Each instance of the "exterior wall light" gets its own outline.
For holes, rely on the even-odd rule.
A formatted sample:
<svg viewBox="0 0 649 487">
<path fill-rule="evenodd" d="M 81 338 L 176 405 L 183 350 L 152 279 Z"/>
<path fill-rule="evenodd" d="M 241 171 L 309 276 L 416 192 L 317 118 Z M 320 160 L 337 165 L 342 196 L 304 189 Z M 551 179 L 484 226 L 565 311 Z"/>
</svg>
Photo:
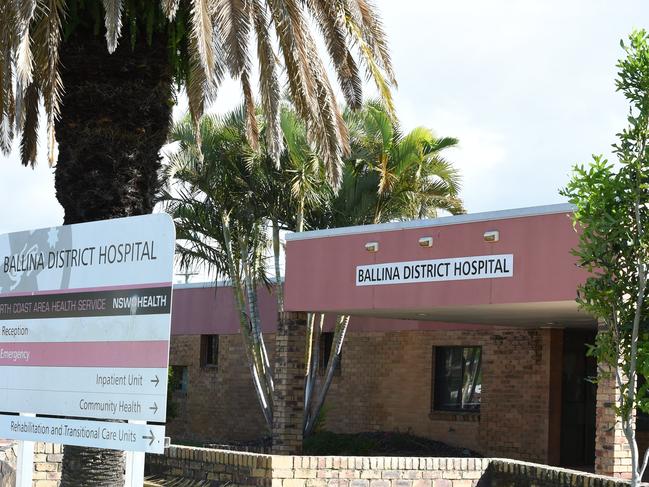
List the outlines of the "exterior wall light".
<svg viewBox="0 0 649 487">
<path fill-rule="evenodd" d="M 499 231 L 495 230 L 491 231 L 488 231 L 483 234 L 484 241 L 487 242 L 493 243 L 494 242 L 498 242 L 499 240 Z"/>
<path fill-rule="evenodd" d="M 377 242 L 367 242 L 365 245 L 365 250 L 369 252 L 378 252 L 379 248 L 379 243 Z"/>
<path fill-rule="evenodd" d="M 427 237 L 423 237 L 419 238 L 418 243 L 420 247 L 432 247 L 433 243 L 433 237 L 429 237 L 431 236 Z"/>
</svg>

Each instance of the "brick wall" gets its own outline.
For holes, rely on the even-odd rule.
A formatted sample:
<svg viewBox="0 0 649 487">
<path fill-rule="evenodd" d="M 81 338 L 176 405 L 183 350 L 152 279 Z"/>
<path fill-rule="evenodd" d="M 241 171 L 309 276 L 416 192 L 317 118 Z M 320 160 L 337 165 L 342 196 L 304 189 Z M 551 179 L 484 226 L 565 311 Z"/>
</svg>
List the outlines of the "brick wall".
<svg viewBox="0 0 649 487">
<path fill-rule="evenodd" d="M 272 486 L 272 464 L 270 455 L 255 454 L 222 450 L 214 450 L 202 448 L 183 447 L 172 445 L 162 454 L 147 454 L 145 471 L 150 479 L 177 479 L 209 482 L 214 481 L 214 485 L 259 486 Z"/>
<path fill-rule="evenodd" d="M 629 483 L 620 479 L 542 465 L 501 459 L 492 459 L 489 466 L 489 487 L 527 487 L 531 486 L 538 487 L 628 487 Z"/>
<path fill-rule="evenodd" d="M 272 441 L 272 452 L 276 454 L 301 454 L 303 442 L 304 402 L 305 346 L 307 313 L 281 312 L 275 342 L 275 360 L 273 366 L 274 378 Z"/>
<path fill-rule="evenodd" d="M 54 444 L 37 442 L 34 446 L 34 458 L 33 487 L 56 487 L 60 484 L 61 474 L 63 446 Z M 0 445 L 0 487 L 13 487 L 15 483 L 16 453 L 16 445 L 14 441 L 4 441 Z"/>
<path fill-rule="evenodd" d="M 147 455 L 147 473 L 151 479 L 173 479 L 179 484 L 185 480 L 202 481 L 206 485 L 226 483 L 233 486 L 314 487 L 530 487 L 627 487 L 628 483 L 615 479 L 569 470 L 503 459 L 388 457 L 291 456 L 265 455 L 176 446 L 172 446 L 162 455 Z"/>
<path fill-rule="evenodd" d="M 485 455 L 511 457 L 523 460 L 546 462 L 548 457 L 550 369 L 550 330 L 418 331 L 380 332 L 355 332 L 348 333 L 343 352 L 341 375 L 334 378 L 326 405 L 326 428 L 334 432 L 391 431 L 404 431 L 477 451 Z M 190 366 L 189 388 L 186 398 L 180 398 L 182 415 L 170 423 L 168 431 L 173 441 L 188 440 L 209 442 L 250 441 L 268 434 L 255 396 L 240 337 L 236 335 L 221 335 L 218 370 L 199 367 L 200 336 L 172 336 L 170 364 Z M 480 415 L 431 412 L 431 397 L 433 369 L 433 346 L 482 346 L 483 362 L 482 402 Z M 272 335 L 265 339 L 270 353 L 275 349 Z"/>
<path fill-rule="evenodd" d="M 33 487 L 55 487 L 59 485 L 61 478 L 62 469 L 63 447 L 62 445 L 46 443 L 36 443 L 34 450 L 34 462 Z"/>
<path fill-rule="evenodd" d="M 400 430 L 474 450 L 486 455 L 513 457 L 525 460 L 546 461 L 549 411 L 549 330 L 502 330 L 497 332 L 471 331 L 434 331 L 371 333 L 350 333 L 344 349 L 341 376 L 335 379 L 328 399 L 326 421 L 327 429 L 338 432 L 381 430 Z M 433 350 L 434 346 L 481 346 L 483 357 L 481 410 L 479 416 L 471 413 L 461 414 L 431 411 L 433 367 Z"/>
<path fill-rule="evenodd" d="M 174 440 L 178 439 L 197 442 L 223 442 L 231 441 L 244 442 L 257 440 L 261 437 L 271 435 L 266 425 L 254 391 L 241 337 L 237 335 L 223 335 L 219 337 L 219 354 L 218 367 L 200 367 L 200 335 L 172 336 L 170 355 L 170 364 L 189 366 L 189 388 L 187 394 L 175 393 L 172 398 L 176 404 L 178 415 L 167 424 L 167 435 Z M 272 363 L 274 348 L 274 335 L 265 336 L 270 358 Z"/>
</svg>

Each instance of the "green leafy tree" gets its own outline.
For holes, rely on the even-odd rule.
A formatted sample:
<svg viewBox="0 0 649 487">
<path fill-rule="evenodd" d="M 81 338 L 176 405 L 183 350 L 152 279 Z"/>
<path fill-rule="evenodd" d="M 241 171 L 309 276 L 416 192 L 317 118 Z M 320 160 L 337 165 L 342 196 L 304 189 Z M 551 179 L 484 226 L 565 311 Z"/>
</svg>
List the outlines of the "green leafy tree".
<svg viewBox="0 0 649 487">
<path fill-rule="evenodd" d="M 250 235 L 255 237 L 245 246 L 257 249 L 249 255 L 258 263 L 248 267 L 263 268 L 262 257 L 269 245 L 263 237 L 271 234 L 276 283 L 274 289 L 278 299 L 278 309 L 283 309 L 281 276 L 279 230 L 295 231 L 363 223 L 375 218 L 380 183 L 372 160 L 347 160 L 341 190 L 338 194 L 327 181 L 324 165 L 309 142 L 304 125 L 288 103 L 281 110 L 281 126 L 285 149 L 280 157 L 280 166 L 276 167 L 262 142 L 261 151 L 255 151 L 247 144 L 243 111 L 222 118 L 206 117 L 201 120 L 201 137 L 194 136 L 194 127 L 188 119 L 174 127 L 171 139 L 180 142 L 179 150 L 172 156 L 168 174 L 170 188 L 164 195 L 169 211 L 175 218 L 179 237 L 178 252 L 184 264 L 205 263 L 218 274 L 229 277 L 235 290 L 236 305 L 255 388 L 269 428 L 273 417 L 273 379 L 263 340 L 261 330 L 260 315 L 255 306 L 257 285 L 268 282 L 263 272 L 251 273 L 248 279 L 242 278 L 245 268 L 242 261 L 245 255 L 235 244 Z M 435 202 L 452 200 L 452 211 L 460 211 L 458 173 L 440 154 L 447 145 L 440 143 L 426 129 L 418 129 L 403 137 L 395 137 L 400 149 L 392 149 L 391 154 L 403 155 L 404 163 L 390 162 L 387 167 L 400 166 L 394 172 L 394 189 L 382 192 L 383 218 L 402 219 L 419 215 L 423 200 L 429 204 L 425 215 L 435 215 L 434 209 L 448 207 Z M 337 317 L 334 337 L 335 343 L 322 379 L 318 382 L 319 344 L 325 315 L 309 313 L 307 318 L 306 369 L 304 413 L 304 431 L 307 435 L 314 429 L 339 361 L 350 316 Z M 353 196 L 370 202 L 362 213 L 357 212 L 356 199 L 345 200 L 349 195 L 344 189 L 351 185 L 357 185 Z M 417 193 L 427 184 L 437 184 L 433 199 Z M 350 168 L 365 166 L 366 177 L 355 177 Z M 387 124 L 394 127 L 384 106 L 376 104 Z M 227 234 L 237 233 L 238 239 L 226 238 L 223 231 L 229 227 Z M 229 214 L 228 225 L 224 224 L 219 214 Z M 259 125 L 264 132 L 266 126 L 260 112 Z M 364 148 L 352 146 L 354 153 L 361 154 Z M 405 193 L 420 198 L 414 203 Z M 438 170 L 441 161 L 444 171 Z"/>
<path fill-rule="evenodd" d="M 367 0 L 309 1 L 287 0 L 186 0 L 24 0 L 0 2 L 0 149 L 9 153 L 13 138 L 19 134 L 22 164 L 33 165 L 36 159 L 40 101 L 44 105 L 51 165 L 57 162 L 55 177 L 56 195 L 65 212 L 65 224 L 150 213 L 159 184 L 160 150 L 167 138 L 175 94 L 173 85 L 184 86 L 195 125 L 206 106 L 215 99 L 221 80 L 228 74 L 241 83 L 246 109 L 246 133 L 252 147 L 257 147 L 259 132 L 254 113 L 252 82 L 254 52 L 258 62 L 260 101 L 268 118 L 267 146 L 276 159 L 281 152 L 279 105 L 284 73 L 290 94 L 334 185 L 339 180 L 341 159 L 348 152 L 348 137 L 311 25 L 320 31 L 347 104 L 354 107 L 361 104 L 362 71 L 367 72 L 391 105 L 390 88 L 395 82 L 386 39 L 374 6 Z M 114 451 L 69 447 L 65 453 L 62 486 L 123 485 L 123 454 Z M 54 143 L 58 141 L 58 161 L 54 161 Z"/>
<path fill-rule="evenodd" d="M 588 167 L 576 166 L 571 181 L 562 192 L 576 207 L 573 220 L 580 232 L 579 246 L 575 250 L 579 265 L 591 273 L 579 290 L 578 301 L 583 308 L 604 324 L 591 351 L 601 364 L 600 378 L 613 378 L 620 390 L 620 401 L 614 406 L 631 450 L 633 486 L 639 485 L 649 459 L 649 451 L 640 458 L 635 435 L 635 408 L 649 412 L 649 398 L 646 384 L 638 388 L 638 375 L 649 377 L 649 330 L 647 296 L 647 258 L 649 247 L 649 148 L 649 37 L 643 29 L 632 33 L 627 43 L 621 43 L 627 56 L 618 62 L 617 90 L 623 94 L 629 103 L 628 126 L 618 134 L 619 141 L 613 146 L 620 165 L 615 166 L 598 155 Z"/>
</svg>

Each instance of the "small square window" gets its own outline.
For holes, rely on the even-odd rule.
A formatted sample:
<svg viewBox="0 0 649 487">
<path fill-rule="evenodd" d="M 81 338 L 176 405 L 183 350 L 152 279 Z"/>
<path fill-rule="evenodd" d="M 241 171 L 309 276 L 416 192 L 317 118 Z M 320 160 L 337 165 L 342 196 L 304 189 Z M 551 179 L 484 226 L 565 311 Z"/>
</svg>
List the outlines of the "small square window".
<svg viewBox="0 0 649 487">
<path fill-rule="evenodd" d="M 201 335 L 201 367 L 218 367 L 219 342 L 219 335 Z"/>
<path fill-rule="evenodd" d="M 482 375 L 481 366 L 482 358 L 481 347 L 434 347 L 434 398 L 433 402 L 434 410 L 469 412 L 479 412 L 480 408 Z"/>
<path fill-rule="evenodd" d="M 318 366 L 320 374 L 325 374 L 334 344 L 334 332 L 324 332 L 320 335 L 319 348 L 319 362 Z M 342 354 L 341 352 L 339 364 L 333 374 L 337 376 L 341 375 L 342 361 Z"/>
<path fill-rule="evenodd" d="M 170 387 L 174 393 L 175 392 L 186 394 L 188 390 L 189 375 L 187 366 L 171 365 L 171 380 Z"/>
</svg>

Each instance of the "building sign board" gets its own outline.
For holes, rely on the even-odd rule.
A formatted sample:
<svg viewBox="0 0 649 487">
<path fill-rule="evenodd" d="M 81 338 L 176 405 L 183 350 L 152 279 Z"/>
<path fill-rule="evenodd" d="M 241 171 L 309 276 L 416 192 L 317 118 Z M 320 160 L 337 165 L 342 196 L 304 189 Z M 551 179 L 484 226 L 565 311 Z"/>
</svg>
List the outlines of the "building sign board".
<svg viewBox="0 0 649 487">
<path fill-rule="evenodd" d="M 117 420 L 165 422 L 175 230 L 171 218 L 164 213 L 0 235 L 0 410 L 11 413 L 29 413 Z M 41 441 L 40 437 L 25 437 L 31 430 L 23 430 L 20 436 L 13 436 L 10 428 L 0 433 L 1 437 Z M 105 444 L 67 443 L 100 447 Z"/>
<path fill-rule="evenodd" d="M 503 254 L 499 255 L 489 255 L 400 262 L 385 263 L 356 266 L 356 286 L 366 286 L 413 283 L 500 278 L 513 277 L 513 254 Z"/>
<path fill-rule="evenodd" d="M 164 453 L 165 426 L 140 424 L 79 420 L 60 418 L 25 417 L 21 416 L 0 415 L 0 437 L 20 440 L 37 441 L 71 445 L 153 453 Z"/>
</svg>

